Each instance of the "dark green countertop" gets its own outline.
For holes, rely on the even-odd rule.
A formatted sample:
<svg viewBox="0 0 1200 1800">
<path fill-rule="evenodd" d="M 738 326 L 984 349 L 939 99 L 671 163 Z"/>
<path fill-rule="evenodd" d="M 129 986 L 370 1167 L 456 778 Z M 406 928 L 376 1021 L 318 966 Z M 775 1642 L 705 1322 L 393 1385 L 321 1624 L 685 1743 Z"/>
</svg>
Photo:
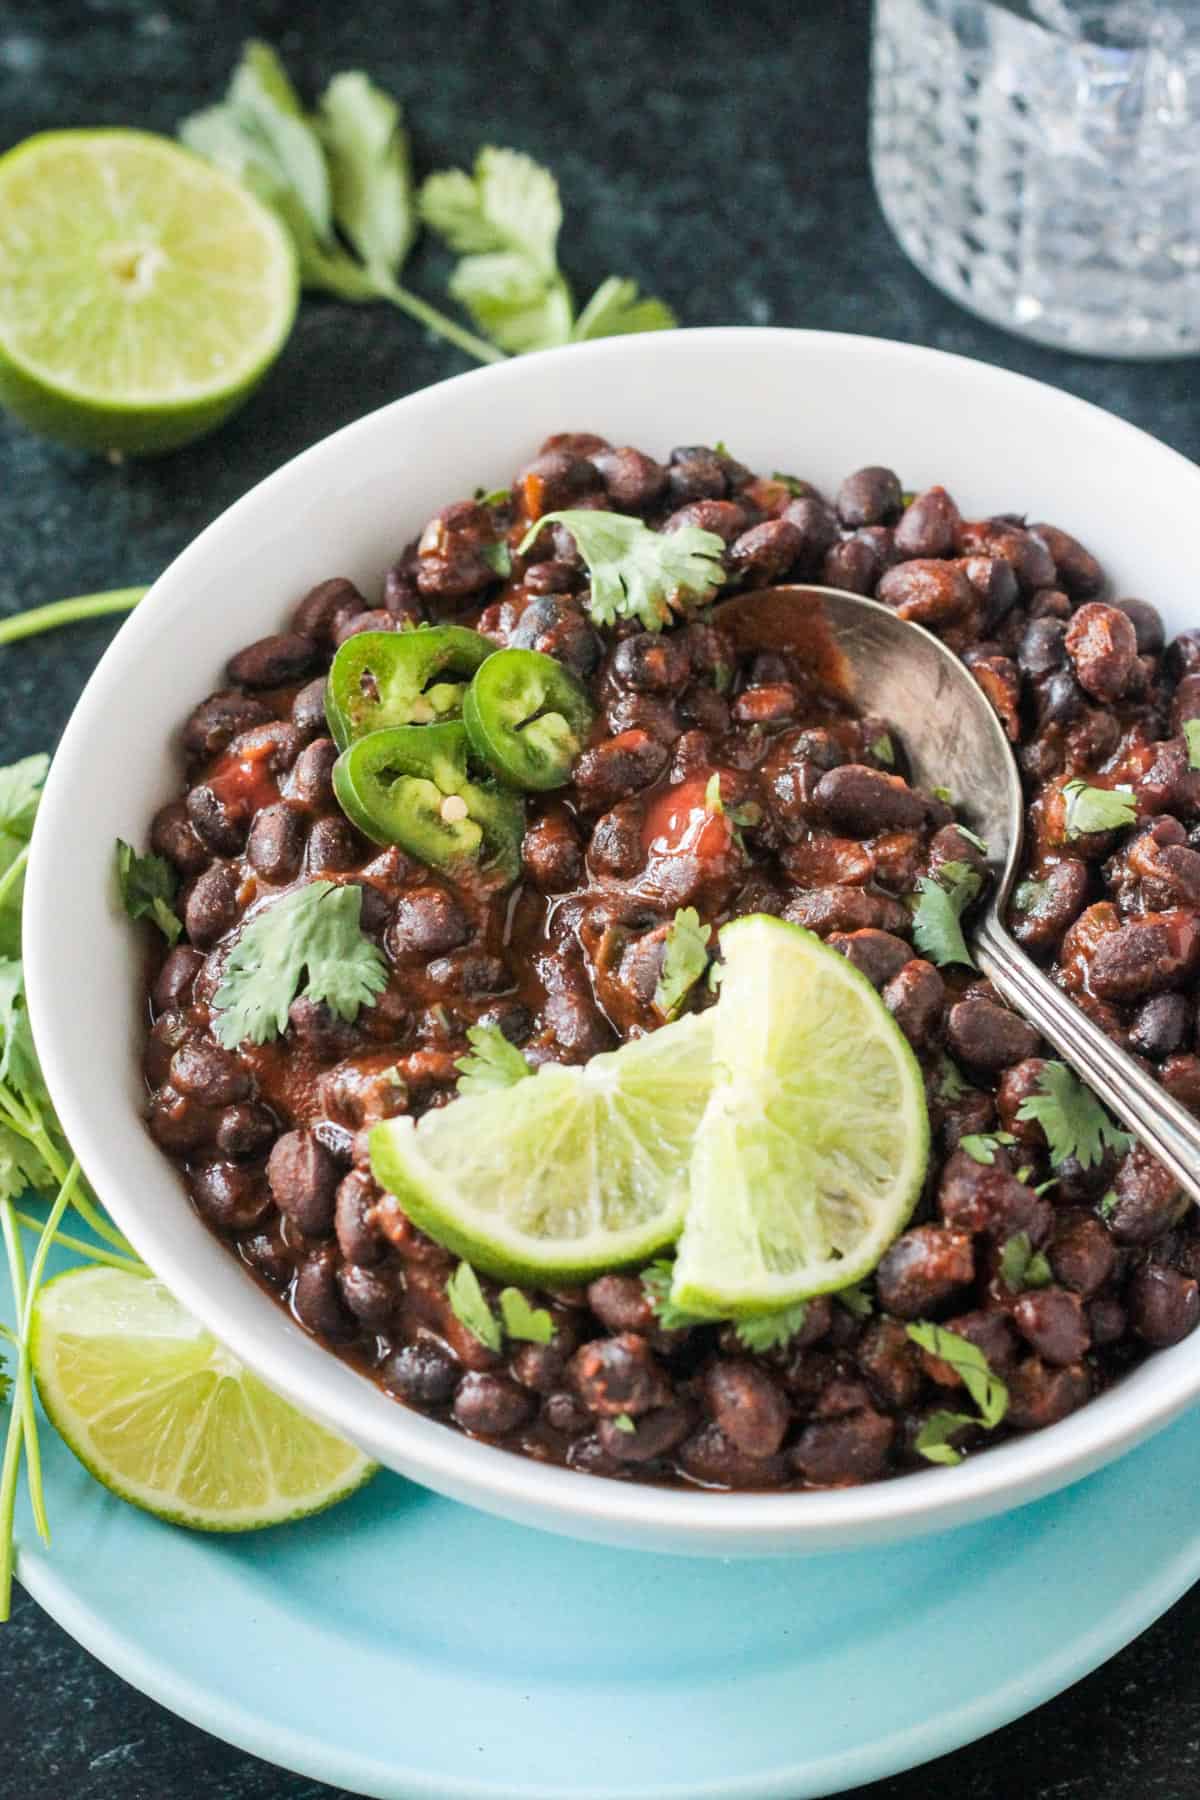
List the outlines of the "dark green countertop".
<svg viewBox="0 0 1200 1800">
<path fill-rule="evenodd" d="M 485 141 L 520 146 L 555 168 L 566 198 L 563 258 L 581 293 L 614 270 L 672 301 L 685 324 L 762 323 L 833 328 L 931 344 L 1019 369 L 1102 404 L 1200 460 L 1200 389 L 1196 363 L 1131 365 L 1071 358 L 1024 344 L 971 319 L 916 275 L 892 241 L 873 201 L 864 149 L 868 10 L 865 0 L 760 1 L 753 9 L 616 0 L 601 8 L 427 0 L 240 4 L 236 0 L 4 0 L 0 5 L 0 150 L 35 130 L 73 123 L 127 123 L 170 131 L 181 116 L 218 94 L 244 36 L 259 34 L 279 44 L 299 78 L 314 84 L 338 68 L 362 65 L 407 103 L 419 169 L 468 160 Z M 0 614 L 70 594 L 150 580 L 212 517 L 292 454 L 380 403 L 460 370 L 466 361 L 384 307 L 358 308 L 308 300 L 284 359 L 248 408 L 213 440 L 154 464 L 110 463 L 61 451 L 0 420 Z M 12 1800 L 313 1800 L 332 1791 L 270 1768 L 177 1721 L 97 1665 L 21 1595 L 13 1622 L 0 1633 L 0 1794 Z M 1193 1800 L 1200 1790 L 1200 1589 L 1105 1669 L 1020 1723 L 936 1765 L 862 1791 L 879 1800 Z M 100 623 L 0 652 L 0 761 L 52 745 L 112 631 Z M 436 298 L 445 264 L 425 249 L 412 266 L 416 286 Z"/>
</svg>

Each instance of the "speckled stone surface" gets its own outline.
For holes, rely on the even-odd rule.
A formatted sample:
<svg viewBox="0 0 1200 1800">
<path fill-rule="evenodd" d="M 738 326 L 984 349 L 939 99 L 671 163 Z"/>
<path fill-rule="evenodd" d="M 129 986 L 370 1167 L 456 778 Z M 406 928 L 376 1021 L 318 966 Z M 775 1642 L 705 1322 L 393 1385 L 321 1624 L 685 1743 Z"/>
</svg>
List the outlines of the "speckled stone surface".
<svg viewBox="0 0 1200 1800">
<path fill-rule="evenodd" d="M 1069 358 L 1009 339 L 948 303 L 910 267 L 892 241 L 872 199 L 865 148 L 867 0 L 759 0 L 754 8 L 611 0 L 603 7 L 435 0 L 239 4 L 237 0 L 4 0 L 0 5 L 0 149 L 36 130 L 73 123 L 126 123 L 164 130 L 218 92 L 244 36 L 274 40 L 306 83 L 359 64 L 406 101 L 420 169 L 469 159 L 482 142 L 514 144 L 551 164 L 565 191 L 564 260 L 580 293 L 613 270 L 672 300 L 685 324 L 768 323 L 845 329 L 931 344 L 1019 369 L 1102 404 L 1200 459 L 1200 374 L 1196 363 L 1132 365 Z M 214 515 L 292 454 L 381 402 L 461 370 L 465 360 L 387 310 L 307 301 L 284 359 L 247 410 L 213 440 L 157 463 L 115 465 L 61 451 L 0 420 L 0 613 L 70 594 L 150 580 Z M 0 1797 L 10 1800 L 315 1800 L 333 1791 L 272 1769 L 177 1721 L 104 1671 L 20 1595 L 13 1622 L 0 1633 Z M 1200 1589 L 1104 1670 L 1015 1726 L 934 1766 L 863 1791 L 875 1800 L 1193 1800 L 1200 1791 Z M 102 623 L 0 652 L 0 761 L 53 745 L 111 630 Z M 415 286 L 436 297 L 446 269 L 435 251 L 421 250 L 409 270 Z"/>
</svg>

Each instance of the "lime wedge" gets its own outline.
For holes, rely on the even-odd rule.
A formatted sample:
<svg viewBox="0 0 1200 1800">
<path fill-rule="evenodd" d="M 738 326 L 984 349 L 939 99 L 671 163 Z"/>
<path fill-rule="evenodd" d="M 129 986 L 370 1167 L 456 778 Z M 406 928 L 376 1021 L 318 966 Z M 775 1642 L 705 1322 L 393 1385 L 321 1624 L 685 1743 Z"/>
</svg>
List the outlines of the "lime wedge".
<svg viewBox="0 0 1200 1800">
<path fill-rule="evenodd" d="M 84 448 L 138 453 L 168 449 L 210 431 L 244 400 L 283 347 L 294 319 L 298 290 L 295 258 L 284 229 L 273 213 L 224 173 L 163 137 L 127 130 L 73 130 L 37 135 L 0 158 L 0 400 L 37 431 Z"/>
<path fill-rule="evenodd" d="M 743 1317 L 782 1308 L 814 1295 L 847 1287 L 872 1271 L 910 1216 L 922 1185 L 928 1155 L 929 1129 L 921 1072 L 911 1049 L 872 986 L 842 957 L 805 930 L 766 916 L 736 920 L 720 933 L 725 969 L 713 1032 L 714 1086 L 691 1159 L 689 1202 L 670 1297 L 684 1311 Z"/>
<path fill-rule="evenodd" d="M 695 1131 L 710 1094 L 712 1012 L 688 1017 L 578 1067 L 547 1065 L 515 1086 L 461 1098 L 421 1119 L 393 1118 L 375 1126 L 371 1140 L 373 1172 L 410 1218 L 438 1241 L 489 1274 L 546 1285 L 577 1283 L 603 1271 L 643 1262 L 679 1235 L 687 1196 L 687 1167 Z"/>
<path fill-rule="evenodd" d="M 46 1414 L 80 1461 L 109 1490 L 161 1518 L 197 1529 L 234 1532 L 282 1523 L 320 1511 L 347 1496 L 368 1479 L 376 1467 L 362 1453 L 303 1416 L 239 1365 L 171 1296 L 155 1277 L 98 1267 L 70 1271 L 46 1285 L 36 1303 L 32 1343 L 33 1370 Z"/>
</svg>

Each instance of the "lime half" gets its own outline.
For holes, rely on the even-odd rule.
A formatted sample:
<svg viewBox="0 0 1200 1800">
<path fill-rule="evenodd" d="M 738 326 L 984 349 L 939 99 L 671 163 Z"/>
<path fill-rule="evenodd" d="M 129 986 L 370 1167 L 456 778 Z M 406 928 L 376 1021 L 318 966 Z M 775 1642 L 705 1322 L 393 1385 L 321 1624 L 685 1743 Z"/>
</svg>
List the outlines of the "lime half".
<svg viewBox="0 0 1200 1800">
<path fill-rule="evenodd" d="M 42 1403 L 53 1424 L 85 1467 L 112 1492 L 159 1517 L 191 1528 L 235 1532 L 281 1523 L 320 1511 L 347 1496 L 368 1479 L 376 1467 L 362 1453 L 303 1416 L 239 1365 L 152 1277 L 98 1267 L 69 1271 L 44 1287 L 35 1307 L 32 1347 L 33 1367 Z"/>
<path fill-rule="evenodd" d="M 736 920 L 720 933 L 726 969 L 714 1018 L 714 1090 L 697 1135 L 691 1163 L 689 1204 L 674 1273 L 671 1300 L 688 1312 L 748 1317 L 847 1286 L 870 1273 L 909 1218 L 921 1188 L 928 1156 L 929 1130 L 922 1075 L 912 1050 L 872 986 L 841 956 L 804 930 L 767 916 Z"/>
<path fill-rule="evenodd" d="M 211 430 L 246 398 L 286 342 L 297 305 L 298 275 L 290 242 L 277 217 L 225 173 L 162 137 L 128 130 L 71 130 L 34 136 L 0 159 L 0 400 L 36 430 L 83 448 L 136 452 L 163 451 Z"/>
<path fill-rule="evenodd" d="M 511 1087 L 464 1097 L 415 1123 L 403 1116 L 376 1125 L 371 1137 L 372 1171 L 416 1225 L 481 1269 L 501 1277 L 552 1286 L 583 1281 L 602 1271 L 643 1262 L 679 1235 L 687 1198 L 687 1170 L 693 1138 L 710 1093 L 712 1012 L 685 1019 L 595 1058 L 582 1068 L 549 1065 Z"/>
</svg>

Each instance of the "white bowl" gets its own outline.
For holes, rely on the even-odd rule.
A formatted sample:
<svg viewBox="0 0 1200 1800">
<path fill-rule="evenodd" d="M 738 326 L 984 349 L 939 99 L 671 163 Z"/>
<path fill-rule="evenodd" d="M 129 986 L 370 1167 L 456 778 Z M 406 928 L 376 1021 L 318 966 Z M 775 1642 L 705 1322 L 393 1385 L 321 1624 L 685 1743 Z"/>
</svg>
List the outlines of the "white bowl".
<svg viewBox="0 0 1200 1800">
<path fill-rule="evenodd" d="M 957 1525 L 1031 1500 L 1090 1472 L 1159 1428 L 1200 1394 L 1200 1334 L 1150 1360 L 1112 1390 L 1055 1428 L 1010 1441 L 964 1464 L 848 1491 L 751 1495 L 706 1494 L 590 1478 L 491 1448 L 404 1408 L 314 1342 L 260 1290 L 193 1213 L 175 1171 L 145 1134 L 140 1060 L 145 1020 L 140 947 L 112 892 L 113 839 L 144 843 L 153 810 L 179 787 L 178 730 L 189 709 L 220 682 L 226 657 L 246 642 L 280 627 L 293 603 L 320 578 L 346 574 L 371 594 L 397 551 L 438 505 L 503 482 L 555 430 L 591 430 L 662 455 L 677 443 L 724 441 L 756 470 L 789 469 L 830 489 L 863 463 L 894 465 L 909 489 L 943 480 L 968 514 L 1021 508 L 1078 534 L 1103 561 L 1119 590 L 1152 599 L 1173 631 L 1198 622 L 1192 538 L 1200 506 L 1200 470 L 1141 432 L 1074 398 L 994 367 L 903 344 L 814 332 L 722 328 L 608 340 L 483 369 L 393 403 L 308 450 L 240 500 L 175 561 L 122 630 L 89 682 L 55 756 L 34 837 L 26 893 L 25 953 L 30 1010 L 49 1088 L 81 1164 L 117 1223 L 180 1300 L 269 1384 L 401 1473 L 451 1496 L 524 1523 L 610 1543 L 695 1553 L 761 1554 L 859 1546 Z"/>
</svg>

